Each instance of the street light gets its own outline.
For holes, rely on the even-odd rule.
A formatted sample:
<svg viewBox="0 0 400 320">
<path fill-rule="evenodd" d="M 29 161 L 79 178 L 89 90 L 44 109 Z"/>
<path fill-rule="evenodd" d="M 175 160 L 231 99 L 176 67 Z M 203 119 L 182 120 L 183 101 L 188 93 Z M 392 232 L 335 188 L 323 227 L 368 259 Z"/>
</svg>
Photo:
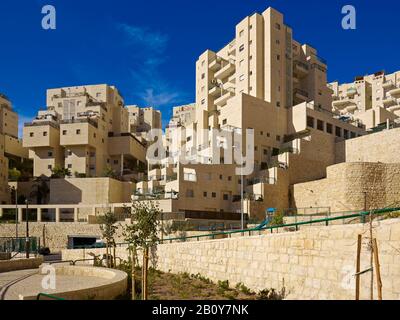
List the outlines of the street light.
<svg viewBox="0 0 400 320">
<path fill-rule="evenodd" d="M 29 229 L 29 216 L 28 207 L 29 203 L 28 200 L 25 200 L 26 206 L 26 247 L 25 245 L 26 253 L 26 258 L 29 259 L 30 255 L 30 246 Z"/>
<path fill-rule="evenodd" d="M 14 192 L 15 196 L 15 227 L 16 241 L 18 241 L 18 197 L 17 188 L 14 186 L 10 189 Z"/>
<path fill-rule="evenodd" d="M 244 186 L 243 167 L 243 155 L 241 150 L 239 150 L 241 158 L 241 164 L 240 162 L 241 170 L 240 168 L 241 172 L 241 230 L 243 230 L 245 229 L 244 224 Z M 237 146 L 233 146 L 233 149 L 241 149 Z"/>
</svg>

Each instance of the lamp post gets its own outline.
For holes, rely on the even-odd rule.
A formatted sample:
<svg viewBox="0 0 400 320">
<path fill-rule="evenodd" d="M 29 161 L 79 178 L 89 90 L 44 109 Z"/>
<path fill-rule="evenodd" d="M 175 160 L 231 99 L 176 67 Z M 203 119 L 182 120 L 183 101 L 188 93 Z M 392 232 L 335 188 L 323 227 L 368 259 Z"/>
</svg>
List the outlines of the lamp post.
<svg viewBox="0 0 400 320">
<path fill-rule="evenodd" d="M 28 200 L 25 201 L 26 205 L 26 246 L 25 247 L 26 251 L 26 258 L 29 259 L 30 255 L 30 245 L 29 228 L 29 214 L 28 210 L 29 204 Z"/>
<path fill-rule="evenodd" d="M 15 226 L 16 242 L 18 239 L 18 199 L 17 188 L 13 186 L 11 189 L 14 193 L 15 197 Z"/>
<path fill-rule="evenodd" d="M 245 229 L 244 224 L 244 186 L 243 167 L 243 155 L 241 150 L 239 150 L 241 159 L 241 164 L 240 162 L 241 168 L 241 207 L 241 230 L 243 230 Z M 233 146 L 233 149 L 239 149 L 239 147 L 237 146 Z"/>
</svg>

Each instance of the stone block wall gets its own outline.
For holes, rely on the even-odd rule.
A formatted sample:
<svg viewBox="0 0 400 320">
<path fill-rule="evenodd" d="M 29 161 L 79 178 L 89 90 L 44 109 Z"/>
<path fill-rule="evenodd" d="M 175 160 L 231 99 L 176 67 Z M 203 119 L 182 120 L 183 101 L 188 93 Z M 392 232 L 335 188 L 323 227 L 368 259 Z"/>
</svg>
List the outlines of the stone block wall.
<svg viewBox="0 0 400 320">
<path fill-rule="evenodd" d="M 238 237 L 220 240 L 159 245 L 156 252 L 155 265 L 160 271 L 176 273 L 200 274 L 214 281 L 229 280 L 231 287 L 240 282 L 255 291 L 271 288 L 280 289 L 285 286 L 289 299 L 306 299 L 351 300 L 355 298 L 355 271 L 358 234 L 367 234 L 369 225 L 357 225 L 305 228 L 298 232 L 290 233 L 272 234 L 250 237 Z M 374 236 L 378 240 L 383 286 L 383 299 L 400 299 L 400 219 L 374 222 Z M 63 250 L 63 260 L 81 259 L 84 255 L 89 258 L 90 251 L 99 254 L 105 250 Z M 369 299 L 370 289 L 370 274 L 361 275 L 361 299 Z M 364 240 L 360 269 L 364 270 L 370 267 L 370 254 L 367 250 L 367 239 Z M 117 256 L 127 259 L 127 248 L 118 248 Z M 375 297 L 376 289 L 374 283 Z"/>
<path fill-rule="evenodd" d="M 400 202 L 400 164 L 366 163 L 343 163 L 327 168 L 327 178 L 320 180 L 294 185 L 293 190 L 293 200 L 292 207 L 303 208 L 314 207 L 330 207 L 332 212 L 348 211 L 355 210 L 363 210 L 366 202 L 367 209 L 384 208 L 388 206 L 399 206 Z"/>
</svg>

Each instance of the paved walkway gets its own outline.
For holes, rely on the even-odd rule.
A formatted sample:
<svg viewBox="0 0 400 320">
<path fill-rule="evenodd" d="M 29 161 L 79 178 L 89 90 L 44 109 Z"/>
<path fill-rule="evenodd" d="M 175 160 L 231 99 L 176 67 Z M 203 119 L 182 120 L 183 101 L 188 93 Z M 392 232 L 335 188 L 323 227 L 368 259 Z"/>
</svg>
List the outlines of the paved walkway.
<svg viewBox="0 0 400 320">
<path fill-rule="evenodd" d="M 29 270 L 9 272 L 0 274 L 0 300 L 19 300 L 19 295 L 30 296 L 35 296 L 41 292 L 49 294 L 53 294 L 57 295 L 57 292 L 63 292 L 72 291 L 89 288 L 105 285 L 109 283 L 109 280 L 102 278 L 94 277 L 74 276 L 58 275 L 56 278 L 56 289 L 43 289 L 42 282 L 44 275 L 39 274 L 39 269 L 34 270 Z"/>
</svg>

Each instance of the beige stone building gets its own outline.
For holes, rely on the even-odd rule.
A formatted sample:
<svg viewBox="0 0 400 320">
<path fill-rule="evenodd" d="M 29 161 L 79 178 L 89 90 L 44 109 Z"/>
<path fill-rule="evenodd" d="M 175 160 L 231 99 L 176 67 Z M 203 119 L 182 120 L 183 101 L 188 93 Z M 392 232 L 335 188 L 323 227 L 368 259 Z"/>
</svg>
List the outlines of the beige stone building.
<svg viewBox="0 0 400 320">
<path fill-rule="evenodd" d="M 333 112 L 339 113 L 343 116 L 359 120 L 369 129 L 376 127 L 388 121 L 400 124 L 400 72 L 396 72 L 391 74 L 386 74 L 383 70 L 374 74 L 365 76 L 358 76 L 353 83 L 340 84 L 336 81 L 328 85 L 332 91 L 333 97 Z"/>
<path fill-rule="evenodd" d="M 8 97 L 3 94 L 0 94 L 0 202 L 5 203 L 10 201 L 10 189 L 8 185 L 8 180 L 9 160 L 12 159 L 16 161 L 22 161 L 28 158 L 28 151 L 22 147 L 22 142 L 18 137 L 18 117 L 17 113 L 13 111 L 11 102 Z"/>
<path fill-rule="evenodd" d="M 132 106 L 127 106 L 126 109 L 128 110 L 129 118 L 129 131 L 133 134 L 144 143 L 146 143 L 146 137 L 147 133 L 154 129 L 162 129 L 161 116 L 161 111 L 156 110 L 152 107 L 141 108 L 138 106 L 134 105 Z"/>
<path fill-rule="evenodd" d="M 340 117 L 339 113 L 332 112 L 332 91 L 327 85 L 327 62 L 319 56 L 316 49 L 293 39 L 293 30 L 285 24 L 283 14 L 269 7 L 262 15 L 257 13 L 242 20 L 235 28 L 235 37 L 219 51 L 206 50 L 196 62 L 196 103 L 184 111 L 177 107 L 164 136 L 164 141 L 168 157 L 160 161 L 160 165 L 150 166 L 149 181 L 143 181 L 137 185 L 136 197 L 153 194 L 170 199 L 180 211 L 195 211 L 240 213 L 242 209 L 249 214 L 262 216 L 267 208 L 288 208 L 290 204 L 290 189 L 293 184 L 326 178 L 326 168 L 336 163 L 335 145 L 339 141 L 356 138 L 365 134 L 365 128 L 359 121 Z M 254 153 L 254 171 L 250 174 L 238 174 L 236 165 L 229 164 L 226 160 L 232 158 L 236 150 L 227 144 L 238 133 L 242 134 L 240 145 L 244 150 L 242 154 L 243 159 Z M 243 147 L 251 141 L 246 141 L 245 132 L 248 128 L 254 130 L 254 151 Z M 215 138 L 213 130 L 219 130 L 224 139 Z M 182 163 L 182 157 L 191 161 L 197 160 L 197 164 Z M 244 190 L 243 205 L 241 209 L 242 186 Z"/>
<path fill-rule="evenodd" d="M 124 105 L 124 100 L 116 87 L 105 85 L 96 85 L 51 89 L 47 91 L 47 110 L 39 111 L 38 116 L 30 123 L 25 124 L 24 131 L 24 146 L 29 148 L 29 153 L 34 162 L 34 177 L 44 176 L 50 177 L 54 168 L 67 168 L 74 177 L 104 177 L 105 171 L 110 168 L 119 176 L 134 176 L 137 172 L 137 168 L 145 165 L 146 161 L 145 155 L 146 149 L 142 142 L 130 130 L 130 118 L 128 109 Z"/>
</svg>

